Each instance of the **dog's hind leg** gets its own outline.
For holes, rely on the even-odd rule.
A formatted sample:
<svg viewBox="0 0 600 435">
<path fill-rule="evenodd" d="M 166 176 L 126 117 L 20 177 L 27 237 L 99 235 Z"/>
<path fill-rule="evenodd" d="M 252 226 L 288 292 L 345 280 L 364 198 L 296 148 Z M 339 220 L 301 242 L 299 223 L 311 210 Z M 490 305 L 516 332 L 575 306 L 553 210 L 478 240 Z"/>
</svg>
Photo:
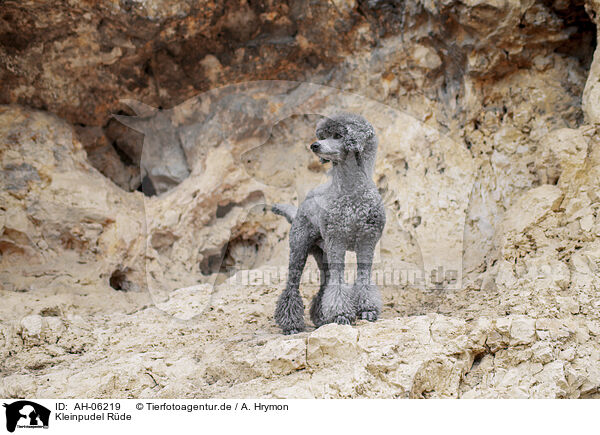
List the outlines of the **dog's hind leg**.
<svg viewBox="0 0 600 435">
<path fill-rule="evenodd" d="M 299 290 L 299 286 L 303 270 L 305 266 L 310 247 L 311 247 L 316 237 L 315 231 L 311 229 L 307 219 L 301 216 L 293 221 L 290 231 L 290 253 L 287 284 L 285 289 L 278 299 L 277 306 L 275 312 L 275 320 L 282 329 L 284 334 L 292 334 L 300 332 L 305 329 L 304 316 L 304 305 Z"/>
<path fill-rule="evenodd" d="M 322 326 L 325 322 L 322 311 L 322 296 L 327 284 L 328 272 L 327 263 L 325 260 L 323 250 L 319 247 L 316 246 L 311 249 L 310 253 L 313 255 L 320 270 L 320 281 L 321 279 L 320 289 L 311 302 L 310 315 L 311 319 L 316 327 Z"/>
<path fill-rule="evenodd" d="M 371 283 L 371 275 L 375 244 L 372 241 L 362 243 L 357 251 L 357 276 L 354 288 L 354 293 L 356 300 L 357 318 L 364 319 L 370 321 L 374 321 L 378 318 L 382 305 L 381 297 L 379 289 L 375 284 Z"/>
</svg>

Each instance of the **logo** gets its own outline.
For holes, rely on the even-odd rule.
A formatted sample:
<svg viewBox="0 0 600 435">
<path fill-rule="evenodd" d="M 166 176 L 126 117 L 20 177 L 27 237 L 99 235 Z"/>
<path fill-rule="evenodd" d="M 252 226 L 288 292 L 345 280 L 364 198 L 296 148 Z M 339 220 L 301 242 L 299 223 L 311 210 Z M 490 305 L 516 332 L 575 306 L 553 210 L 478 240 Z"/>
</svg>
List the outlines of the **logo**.
<svg viewBox="0 0 600 435">
<path fill-rule="evenodd" d="M 21 400 L 8 404 L 2 404 L 6 409 L 6 427 L 9 432 L 14 432 L 16 428 L 48 428 L 51 411 L 43 406 L 31 401 Z"/>
</svg>

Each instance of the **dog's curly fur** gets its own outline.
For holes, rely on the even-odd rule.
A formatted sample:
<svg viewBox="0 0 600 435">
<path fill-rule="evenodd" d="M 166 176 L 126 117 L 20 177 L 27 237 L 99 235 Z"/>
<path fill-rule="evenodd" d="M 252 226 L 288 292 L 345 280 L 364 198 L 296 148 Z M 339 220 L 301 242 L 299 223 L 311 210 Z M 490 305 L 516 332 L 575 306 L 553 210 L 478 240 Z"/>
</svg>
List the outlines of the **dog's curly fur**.
<svg viewBox="0 0 600 435">
<path fill-rule="evenodd" d="M 323 162 L 332 161 L 331 180 L 311 190 L 298 209 L 290 205 L 274 204 L 270 210 L 287 218 L 292 224 L 289 237 L 290 249 L 288 283 L 278 301 L 274 318 L 286 335 L 304 331 L 304 306 L 299 291 L 300 279 L 309 254 L 313 255 L 321 271 L 321 284 L 319 292 L 313 299 L 310 311 L 311 319 L 317 327 L 327 323 L 351 324 L 357 317 L 371 321 L 376 321 L 381 309 L 381 299 L 379 290 L 371 281 L 371 270 L 375 246 L 380 238 L 385 224 L 385 211 L 381 197 L 372 179 L 377 148 L 377 141 L 374 129 L 363 117 L 352 114 L 340 114 L 323 120 L 317 125 L 316 133 L 318 140 L 311 145 L 311 149 Z M 345 252 L 356 251 L 358 266 L 356 282 L 352 287 L 344 282 Z"/>
</svg>

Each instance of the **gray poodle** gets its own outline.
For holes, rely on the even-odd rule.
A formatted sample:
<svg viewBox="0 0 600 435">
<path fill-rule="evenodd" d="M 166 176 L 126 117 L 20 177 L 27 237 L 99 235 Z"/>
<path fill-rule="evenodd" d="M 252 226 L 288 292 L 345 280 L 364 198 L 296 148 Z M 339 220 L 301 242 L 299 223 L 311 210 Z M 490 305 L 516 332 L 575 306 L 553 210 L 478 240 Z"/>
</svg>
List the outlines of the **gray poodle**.
<svg viewBox="0 0 600 435">
<path fill-rule="evenodd" d="M 299 284 L 308 254 L 313 255 L 321 271 L 321 284 L 319 292 L 313 299 L 310 310 L 311 319 L 317 327 L 327 323 L 350 324 L 357 317 L 375 322 L 381 310 L 381 299 L 378 288 L 371 282 L 371 270 L 375 246 L 380 238 L 385 224 L 385 211 L 381 197 L 372 179 L 378 142 L 373 127 L 363 117 L 352 114 L 341 114 L 321 120 L 316 130 L 317 140 L 310 147 L 323 163 L 332 161 L 331 178 L 327 183 L 312 189 L 297 210 L 293 205 L 274 204 L 271 209 L 274 213 L 284 216 L 292 224 L 289 235 L 290 251 L 288 282 L 278 301 L 274 318 L 286 335 L 304 331 L 304 306 L 299 290 Z M 345 254 L 347 250 L 356 251 L 358 266 L 356 282 L 352 287 L 344 282 Z"/>
</svg>

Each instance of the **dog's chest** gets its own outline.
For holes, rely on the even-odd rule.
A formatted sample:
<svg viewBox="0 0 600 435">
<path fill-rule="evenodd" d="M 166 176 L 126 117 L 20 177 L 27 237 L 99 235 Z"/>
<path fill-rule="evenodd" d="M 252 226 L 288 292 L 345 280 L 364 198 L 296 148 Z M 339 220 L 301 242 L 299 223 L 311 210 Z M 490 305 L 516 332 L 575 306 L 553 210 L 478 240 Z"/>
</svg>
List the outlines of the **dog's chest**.
<svg viewBox="0 0 600 435">
<path fill-rule="evenodd" d="M 380 235 L 385 222 L 385 214 L 381 198 L 376 190 L 365 190 L 363 191 L 336 195 L 330 199 L 331 203 L 325 213 L 326 232 L 330 234 L 337 234 L 341 236 L 346 240 L 351 241 L 357 240 L 369 235 Z M 352 250 L 352 245 L 348 247 Z"/>
</svg>

